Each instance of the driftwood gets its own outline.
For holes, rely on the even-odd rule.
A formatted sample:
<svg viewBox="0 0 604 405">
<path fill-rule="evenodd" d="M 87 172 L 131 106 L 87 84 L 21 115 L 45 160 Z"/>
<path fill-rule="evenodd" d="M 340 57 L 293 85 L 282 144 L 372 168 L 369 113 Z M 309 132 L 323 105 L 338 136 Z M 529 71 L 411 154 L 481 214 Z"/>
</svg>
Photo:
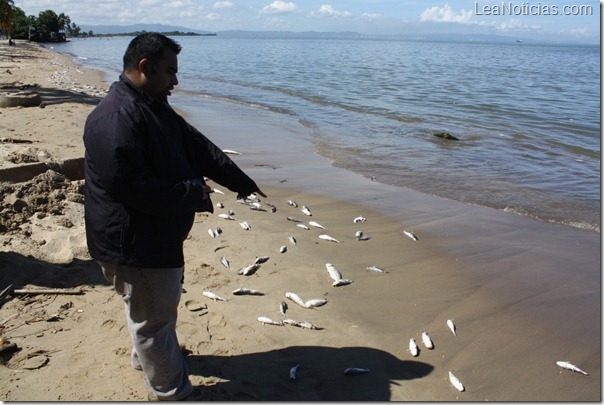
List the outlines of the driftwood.
<svg viewBox="0 0 604 405">
<path fill-rule="evenodd" d="M 14 295 L 37 294 L 56 294 L 75 295 L 79 295 L 85 293 L 79 289 L 74 289 L 58 288 L 56 289 L 15 289 L 13 292 Z"/>
<path fill-rule="evenodd" d="M 30 144 L 34 142 L 30 140 L 19 139 L 13 138 L 0 138 L 0 142 L 3 143 L 25 143 Z"/>
</svg>

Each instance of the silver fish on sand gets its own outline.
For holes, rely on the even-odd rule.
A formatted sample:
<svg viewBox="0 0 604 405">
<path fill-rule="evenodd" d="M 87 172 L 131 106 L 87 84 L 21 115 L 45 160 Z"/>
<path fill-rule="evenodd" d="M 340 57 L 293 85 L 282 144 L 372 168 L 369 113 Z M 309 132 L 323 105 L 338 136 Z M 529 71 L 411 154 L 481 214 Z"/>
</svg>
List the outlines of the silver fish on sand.
<svg viewBox="0 0 604 405">
<path fill-rule="evenodd" d="M 264 293 L 257 290 L 255 290 L 247 288 L 239 288 L 231 292 L 235 295 L 248 295 L 259 296 L 263 296 L 265 295 Z"/>
<path fill-rule="evenodd" d="M 233 216 L 235 215 L 235 213 L 231 208 L 228 212 L 228 215 Z"/>
<path fill-rule="evenodd" d="M 556 363 L 558 366 L 571 371 L 580 373 L 586 375 L 590 375 L 571 363 L 567 361 L 557 361 Z"/>
<path fill-rule="evenodd" d="M 335 287 L 348 285 L 354 282 L 352 281 L 354 280 L 346 279 L 342 279 L 344 278 L 337 280 L 332 283 L 332 286 Z"/>
<path fill-rule="evenodd" d="M 367 270 L 379 273 L 385 273 L 385 270 L 377 266 L 373 265 L 365 267 Z"/>
<path fill-rule="evenodd" d="M 295 245 L 297 242 L 295 238 L 296 237 L 290 236 L 288 238 L 291 243 Z"/>
<path fill-rule="evenodd" d="M 257 202 L 252 202 L 249 206 L 250 209 L 252 210 L 259 211 L 263 210 L 262 207 L 261 203 Z"/>
<path fill-rule="evenodd" d="M 208 229 L 208 234 L 211 236 L 209 237 L 215 238 L 216 236 L 216 235 L 212 229 L 210 229 L 212 228 Z"/>
<path fill-rule="evenodd" d="M 221 257 L 220 262 L 221 260 L 221 262 L 226 268 L 230 269 L 230 264 L 228 260 L 224 257 Z"/>
<path fill-rule="evenodd" d="M 223 207 L 224 209 L 224 204 L 220 202 L 219 201 L 216 205 L 217 207 L 222 209 Z"/>
<path fill-rule="evenodd" d="M 300 223 L 301 224 L 297 224 L 296 226 L 301 228 L 305 230 L 310 230 L 310 228 L 309 227 L 305 225 Z"/>
<path fill-rule="evenodd" d="M 434 345 L 432 341 L 427 332 L 423 331 L 421 336 L 422 340 L 423 343 L 426 348 L 432 350 L 434 347 Z"/>
<path fill-rule="evenodd" d="M 222 213 L 218 215 L 221 218 L 228 220 L 235 220 L 235 217 L 234 219 L 231 215 L 223 213 Z"/>
<path fill-rule="evenodd" d="M 370 371 L 370 369 L 364 368 L 353 367 L 349 368 L 346 368 L 343 372 L 344 375 L 351 376 L 358 375 L 371 372 Z"/>
<path fill-rule="evenodd" d="M 257 318 L 258 321 L 265 325 L 266 324 L 279 326 L 283 326 L 283 322 L 281 321 L 275 321 L 265 316 L 261 316 Z"/>
<path fill-rule="evenodd" d="M 356 223 L 365 222 L 366 220 L 367 219 L 361 216 L 359 216 L 355 218 L 354 217 L 353 222 Z"/>
<path fill-rule="evenodd" d="M 300 322 L 292 319 L 284 319 L 283 322 L 285 324 L 306 329 L 315 330 L 319 330 L 323 328 L 316 327 L 314 324 L 310 323 L 312 322 L 304 321 Z"/>
<path fill-rule="evenodd" d="M 227 301 L 227 299 L 221 297 L 214 293 L 210 291 L 205 291 L 201 294 L 215 301 Z"/>
<path fill-rule="evenodd" d="M 288 205 L 289 205 L 293 207 L 298 207 L 298 204 L 294 201 L 290 199 L 290 200 L 287 201 Z"/>
<path fill-rule="evenodd" d="M 456 326 L 454 324 L 452 319 L 448 319 L 446 322 L 447 325 L 453 334 L 454 335 L 456 336 Z"/>
<path fill-rule="evenodd" d="M 222 149 L 222 152 L 228 154 L 239 155 L 242 153 L 229 149 Z"/>
<path fill-rule="evenodd" d="M 216 228 L 215 232 L 216 236 L 218 236 L 222 234 L 222 230 L 219 226 L 218 228 Z"/>
<path fill-rule="evenodd" d="M 287 216 L 286 219 L 289 221 L 298 223 L 303 221 L 291 216 Z"/>
<path fill-rule="evenodd" d="M 259 256 L 261 257 L 257 257 L 255 261 L 255 264 L 261 264 L 266 262 L 270 259 L 269 258 L 268 256 Z"/>
<path fill-rule="evenodd" d="M 238 274 L 248 276 L 253 274 L 257 271 L 256 270 L 260 268 L 260 265 L 255 263 L 254 264 L 246 266 L 238 270 Z"/>
<path fill-rule="evenodd" d="M 296 364 L 296 365 L 290 368 L 289 374 L 289 378 L 291 381 L 295 381 L 297 378 L 297 372 L 300 366 L 300 364 Z"/>
<path fill-rule="evenodd" d="M 323 226 L 315 221 L 309 221 L 309 225 L 310 225 L 317 228 L 324 229 L 326 229 Z"/>
<path fill-rule="evenodd" d="M 324 234 L 318 236 L 320 239 L 337 243 L 341 243 L 338 240 L 328 235 Z"/>
<path fill-rule="evenodd" d="M 248 230 L 251 229 L 250 225 L 245 221 L 244 221 L 240 223 L 240 225 L 244 230 Z"/>
<path fill-rule="evenodd" d="M 306 308 L 306 306 L 303 300 L 296 294 L 292 292 L 286 292 L 285 295 L 285 297 L 291 300 L 301 306 L 305 308 Z"/>
<path fill-rule="evenodd" d="M 342 279 L 342 275 L 338 269 L 332 264 L 330 263 L 326 263 L 326 268 L 330 277 L 335 281 Z"/>
<path fill-rule="evenodd" d="M 412 356 L 417 357 L 419 354 L 419 349 L 414 339 L 412 337 L 409 341 L 409 346 L 408 350 L 411 354 Z"/>
<path fill-rule="evenodd" d="M 222 191 L 218 189 L 214 188 L 212 190 L 213 192 L 219 194 L 224 194 L 222 195 L 226 194 Z"/>
<path fill-rule="evenodd" d="M 283 301 L 281 301 L 279 307 L 280 314 L 283 316 L 285 316 L 288 309 L 287 303 Z"/>
<path fill-rule="evenodd" d="M 287 247 L 285 246 L 281 246 L 279 250 L 280 253 L 284 253 L 287 252 Z"/>
<path fill-rule="evenodd" d="M 312 214 L 307 206 L 303 205 L 301 209 L 302 213 L 303 213 L 308 216 L 312 216 Z"/>
<path fill-rule="evenodd" d="M 412 232 L 405 230 L 404 229 L 403 233 L 415 241 L 418 241 L 418 239 L 416 235 Z"/>
<path fill-rule="evenodd" d="M 372 238 L 369 236 L 364 234 L 363 231 L 357 231 L 355 234 L 356 239 L 360 241 L 364 241 L 369 240 Z"/>
<path fill-rule="evenodd" d="M 314 308 L 324 306 L 327 302 L 328 304 L 328 300 L 324 299 L 311 299 L 304 302 L 304 307 L 309 308 Z"/>
<path fill-rule="evenodd" d="M 458 378 L 450 371 L 448 373 L 450 383 L 459 391 L 462 392 L 466 389 L 465 388 Z"/>
</svg>

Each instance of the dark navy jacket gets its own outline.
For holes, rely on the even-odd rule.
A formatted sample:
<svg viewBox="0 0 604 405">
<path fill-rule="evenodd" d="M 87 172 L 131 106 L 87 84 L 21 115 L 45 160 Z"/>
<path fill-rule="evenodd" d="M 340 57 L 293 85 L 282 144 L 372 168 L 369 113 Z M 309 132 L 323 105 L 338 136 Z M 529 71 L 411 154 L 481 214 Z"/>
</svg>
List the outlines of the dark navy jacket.
<svg viewBox="0 0 604 405">
<path fill-rule="evenodd" d="M 112 84 L 107 95 L 90 114 L 86 121 L 84 133 L 85 157 L 85 218 L 88 249 L 94 259 L 110 263 L 140 267 L 163 268 L 184 266 L 183 243 L 193 224 L 196 211 L 213 211 L 211 200 L 202 200 L 202 185 L 191 181 L 205 176 L 239 194 L 248 195 L 258 190 L 257 185 L 221 150 L 174 111 L 168 104 L 154 99 L 131 83 L 125 76 L 121 75 L 119 81 Z"/>
</svg>

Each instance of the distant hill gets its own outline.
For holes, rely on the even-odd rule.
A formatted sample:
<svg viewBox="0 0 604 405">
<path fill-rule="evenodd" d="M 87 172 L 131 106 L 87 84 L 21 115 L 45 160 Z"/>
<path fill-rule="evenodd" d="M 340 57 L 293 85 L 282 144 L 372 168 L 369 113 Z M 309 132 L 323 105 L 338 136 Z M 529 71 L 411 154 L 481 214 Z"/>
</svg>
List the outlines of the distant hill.
<svg viewBox="0 0 604 405">
<path fill-rule="evenodd" d="M 81 25 L 80 27 L 83 32 L 87 32 L 91 31 L 95 34 L 117 34 L 137 32 L 145 31 L 150 32 L 174 32 L 176 31 L 186 33 L 205 34 L 209 34 L 209 31 L 202 31 L 180 26 L 176 26 L 159 24 L 133 24 L 131 25 Z"/>
</svg>

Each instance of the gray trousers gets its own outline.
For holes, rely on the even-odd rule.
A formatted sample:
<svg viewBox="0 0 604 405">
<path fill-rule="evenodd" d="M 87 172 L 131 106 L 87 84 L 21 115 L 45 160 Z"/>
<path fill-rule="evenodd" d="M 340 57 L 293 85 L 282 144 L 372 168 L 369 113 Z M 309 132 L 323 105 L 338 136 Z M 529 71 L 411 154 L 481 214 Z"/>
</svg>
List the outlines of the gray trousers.
<svg viewBox="0 0 604 405">
<path fill-rule="evenodd" d="M 124 301 L 127 322 L 132 341 L 131 365 L 136 369 L 143 371 L 145 383 L 150 392 L 160 400 L 178 400 L 187 397 L 193 390 L 189 377 L 189 371 L 183 355 L 180 349 L 176 333 L 177 310 L 182 290 L 183 268 L 144 268 L 116 265 L 103 262 L 99 262 L 105 278 L 112 283 L 116 291 Z"/>
</svg>

